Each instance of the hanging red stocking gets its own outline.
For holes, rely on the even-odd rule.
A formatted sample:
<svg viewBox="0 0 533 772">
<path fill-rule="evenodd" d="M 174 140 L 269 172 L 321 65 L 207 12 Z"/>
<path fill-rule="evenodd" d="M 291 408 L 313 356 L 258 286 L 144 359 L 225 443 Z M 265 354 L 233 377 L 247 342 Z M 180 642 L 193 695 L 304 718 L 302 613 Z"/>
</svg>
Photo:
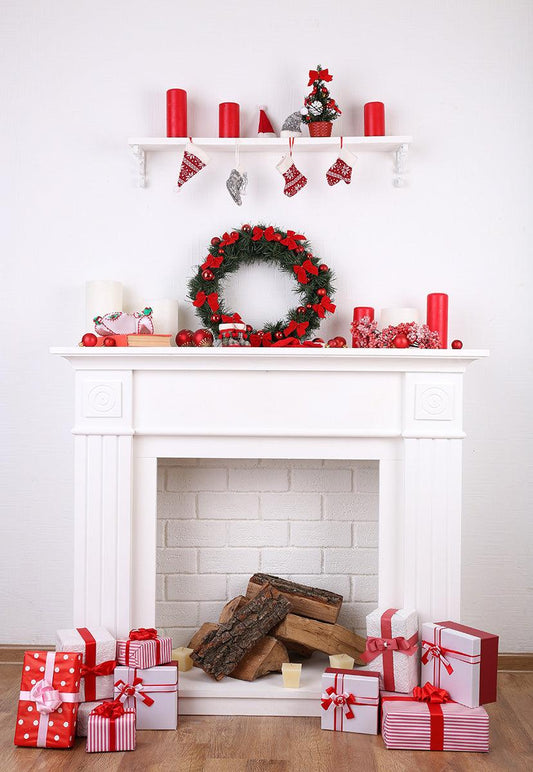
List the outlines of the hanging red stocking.
<svg viewBox="0 0 533 772">
<path fill-rule="evenodd" d="M 285 179 L 284 194 L 289 197 L 293 196 L 301 190 L 307 183 L 307 179 L 297 168 L 294 163 L 292 156 L 292 150 L 294 143 L 294 137 L 289 137 L 289 154 L 283 157 L 276 167 Z"/>
<path fill-rule="evenodd" d="M 336 161 L 334 163 L 325 174 L 329 185 L 332 186 L 343 180 L 346 184 L 350 184 L 353 167 L 357 158 L 353 153 L 346 149 L 343 149 L 343 138 L 341 137 L 340 151 Z"/>
<path fill-rule="evenodd" d="M 180 167 L 178 181 L 178 189 L 205 167 L 209 160 L 209 156 L 202 149 L 197 146 L 192 144 L 192 140 L 191 137 L 185 147 Z"/>
</svg>

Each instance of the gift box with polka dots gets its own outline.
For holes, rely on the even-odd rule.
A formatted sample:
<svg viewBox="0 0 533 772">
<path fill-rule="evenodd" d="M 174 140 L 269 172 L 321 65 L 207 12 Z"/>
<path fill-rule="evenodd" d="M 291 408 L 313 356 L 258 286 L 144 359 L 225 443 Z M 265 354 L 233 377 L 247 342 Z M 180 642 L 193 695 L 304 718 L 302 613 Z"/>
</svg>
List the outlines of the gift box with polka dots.
<svg viewBox="0 0 533 772">
<path fill-rule="evenodd" d="M 69 748 L 73 746 L 76 734 L 76 725 L 79 697 L 80 682 L 81 654 L 68 652 L 26 651 L 24 658 L 14 741 L 17 746 L 56 748 Z"/>
</svg>

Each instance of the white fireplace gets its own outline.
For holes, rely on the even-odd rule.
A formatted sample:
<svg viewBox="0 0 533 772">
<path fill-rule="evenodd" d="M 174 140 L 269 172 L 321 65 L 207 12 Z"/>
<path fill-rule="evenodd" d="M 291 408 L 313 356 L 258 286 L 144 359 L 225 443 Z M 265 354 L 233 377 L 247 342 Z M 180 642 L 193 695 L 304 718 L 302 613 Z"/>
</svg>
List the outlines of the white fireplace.
<svg viewBox="0 0 533 772">
<path fill-rule="evenodd" d="M 379 605 L 417 607 L 421 619 L 460 618 L 461 584 L 461 468 L 463 429 L 463 375 L 470 362 L 488 355 L 486 351 L 425 350 L 303 349 L 297 351 L 270 349 L 110 349 L 52 348 L 75 368 L 75 544 L 74 625 L 102 625 L 122 636 L 135 626 L 155 626 L 156 574 L 157 458 L 229 458 L 373 460 L 379 462 Z M 188 693 L 189 711 L 197 713 L 242 712 L 276 714 L 281 708 L 268 687 L 225 679 L 221 684 L 199 684 Z M 282 714 L 314 715 L 316 683 L 304 683 L 298 709 L 296 696 L 286 697 Z M 229 708 L 240 697 L 240 708 Z"/>
</svg>

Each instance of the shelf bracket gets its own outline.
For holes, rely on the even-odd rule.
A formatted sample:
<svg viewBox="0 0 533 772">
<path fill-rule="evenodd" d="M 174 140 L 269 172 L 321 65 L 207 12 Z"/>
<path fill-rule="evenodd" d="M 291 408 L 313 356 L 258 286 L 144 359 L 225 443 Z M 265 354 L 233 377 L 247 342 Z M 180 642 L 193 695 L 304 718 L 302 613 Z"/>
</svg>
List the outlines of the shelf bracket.
<svg viewBox="0 0 533 772">
<path fill-rule="evenodd" d="M 407 183 L 405 177 L 407 170 L 408 148 L 408 144 L 400 144 L 394 153 L 393 180 L 393 186 L 397 188 L 405 187 Z"/>
<path fill-rule="evenodd" d="M 138 144 L 129 145 L 130 147 L 136 162 L 138 186 L 142 188 L 146 187 L 146 153 L 142 146 Z"/>
</svg>

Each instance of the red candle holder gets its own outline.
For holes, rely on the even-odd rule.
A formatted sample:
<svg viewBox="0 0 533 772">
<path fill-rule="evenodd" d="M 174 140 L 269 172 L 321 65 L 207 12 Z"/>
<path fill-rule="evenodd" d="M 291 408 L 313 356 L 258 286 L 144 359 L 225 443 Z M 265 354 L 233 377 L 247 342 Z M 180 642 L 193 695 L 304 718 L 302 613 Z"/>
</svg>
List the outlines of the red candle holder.
<svg viewBox="0 0 533 772">
<path fill-rule="evenodd" d="M 374 308 L 370 307 L 355 307 L 353 313 L 353 322 L 358 323 L 363 317 L 368 316 L 371 322 L 374 320 Z M 352 335 L 352 347 L 357 348 L 356 340 L 355 335 Z"/>
<path fill-rule="evenodd" d="M 448 318 L 448 295 L 444 293 L 432 293 L 427 295 L 427 325 L 431 331 L 438 332 L 439 336 L 439 348 L 443 349 L 447 348 Z"/>
<path fill-rule="evenodd" d="M 372 102 L 364 104 L 364 136 L 385 136 L 385 120 L 384 103 L 380 102 Z"/>
<path fill-rule="evenodd" d="M 187 92 L 182 89 L 174 88 L 167 90 L 166 94 L 167 102 L 167 137 L 188 137 L 187 126 Z"/>
<path fill-rule="evenodd" d="M 240 107 L 238 103 L 231 102 L 219 103 L 219 137 L 234 137 L 238 138 L 240 135 Z"/>
</svg>

